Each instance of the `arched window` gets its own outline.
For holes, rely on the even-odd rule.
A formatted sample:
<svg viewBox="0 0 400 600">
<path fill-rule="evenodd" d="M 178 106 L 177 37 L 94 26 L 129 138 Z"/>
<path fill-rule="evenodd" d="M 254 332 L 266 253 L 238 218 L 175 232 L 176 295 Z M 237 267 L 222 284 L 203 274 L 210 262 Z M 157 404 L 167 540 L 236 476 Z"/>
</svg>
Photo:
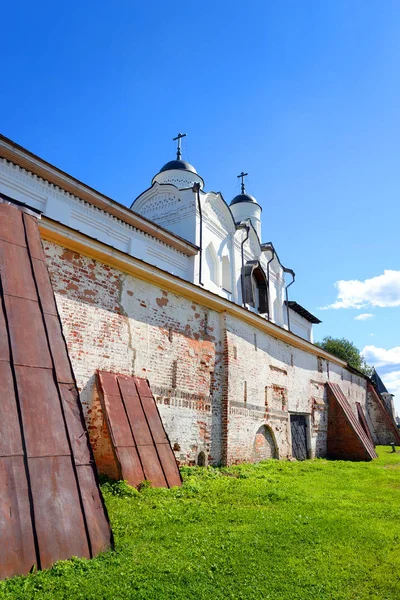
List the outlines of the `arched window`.
<svg viewBox="0 0 400 600">
<path fill-rule="evenodd" d="M 259 262 L 257 261 L 250 261 L 244 266 L 243 281 L 244 303 L 254 307 L 258 312 L 263 314 L 268 312 L 268 283 L 264 272 Z"/>
<path fill-rule="evenodd" d="M 231 271 L 229 257 L 225 255 L 225 256 L 222 257 L 222 286 L 225 291 L 230 292 L 232 291 L 232 286 L 231 284 L 232 280 L 231 275 Z"/>
<path fill-rule="evenodd" d="M 210 281 L 219 286 L 219 268 L 218 261 L 216 253 L 212 244 L 211 243 L 207 246 L 205 255 L 207 268 Z"/>
</svg>

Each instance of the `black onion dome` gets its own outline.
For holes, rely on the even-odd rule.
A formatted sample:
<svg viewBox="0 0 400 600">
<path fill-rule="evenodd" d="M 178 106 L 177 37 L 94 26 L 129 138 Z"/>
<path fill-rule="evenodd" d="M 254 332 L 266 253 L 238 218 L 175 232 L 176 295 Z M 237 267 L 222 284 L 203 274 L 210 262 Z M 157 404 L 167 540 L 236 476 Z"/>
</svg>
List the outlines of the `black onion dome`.
<svg viewBox="0 0 400 600">
<path fill-rule="evenodd" d="M 171 170 L 180 170 L 192 172 L 192 173 L 197 174 L 197 172 L 195 168 L 190 164 L 182 160 L 172 160 L 167 163 L 160 169 L 160 173 L 163 172 Z"/>
<path fill-rule="evenodd" d="M 234 197 L 230 204 L 230 206 L 240 203 L 244 202 L 248 202 L 256 204 L 258 204 L 255 198 L 249 194 L 243 193 Z"/>
</svg>

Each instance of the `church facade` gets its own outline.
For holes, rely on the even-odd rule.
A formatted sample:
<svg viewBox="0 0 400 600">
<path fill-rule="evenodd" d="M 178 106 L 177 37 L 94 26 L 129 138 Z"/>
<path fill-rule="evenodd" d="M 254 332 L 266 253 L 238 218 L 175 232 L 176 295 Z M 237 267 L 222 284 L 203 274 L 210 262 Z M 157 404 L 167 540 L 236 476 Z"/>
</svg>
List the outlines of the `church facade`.
<svg viewBox="0 0 400 600">
<path fill-rule="evenodd" d="M 353 432 L 343 437 L 341 457 L 355 458 L 366 431 L 374 443 L 398 442 L 398 433 L 381 409 L 379 397 L 369 389 L 371 382 L 338 358 L 313 345 L 312 326 L 320 321 L 288 296 L 296 274 L 281 263 L 273 243 L 261 241 L 261 206 L 246 192 L 242 174 L 242 191 L 228 205 L 220 193 L 206 192 L 204 180 L 191 165 L 181 160 L 180 152 L 155 175 L 150 186 L 133 203 L 130 209 L 104 196 L 7 139 L 0 136 L 0 200 L 28 210 L 37 217 L 51 281 L 96 460 L 100 471 L 112 474 L 113 452 L 96 383 L 97 370 L 147 378 L 178 464 L 226 464 L 270 458 L 302 458 L 329 455 L 333 436 L 338 439 L 337 424 L 341 419 Z M 331 409 L 330 392 L 340 387 L 339 413 Z M 339 414 L 334 424 L 329 422 L 333 414 Z"/>
<path fill-rule="evenodd" d="M 294 281 L 294 272 L 280 263 L 278 255 L 272 243 L 261 243 L 261 207 L 253 197 L 245 192 L 244 176 L 248 175 L 242 172 L 241 192 L 228 205 L 220 193 L 204 191 L 204 180 L 197 173 L 194 167 L 180 158 L 180 147 L 176 159 L 167 163 L 153 179 L 151 187 L 144 192 L 133 202 L 131 209 L 195 245 L 199 249 L 194 258 L 189 275 L 190 281 L 265 318 L 281 327 L 288 329 L 312 342 L 312 324 L 320 321 L 294 302 L 287 306 L 286 290 Z"/>
</svg>

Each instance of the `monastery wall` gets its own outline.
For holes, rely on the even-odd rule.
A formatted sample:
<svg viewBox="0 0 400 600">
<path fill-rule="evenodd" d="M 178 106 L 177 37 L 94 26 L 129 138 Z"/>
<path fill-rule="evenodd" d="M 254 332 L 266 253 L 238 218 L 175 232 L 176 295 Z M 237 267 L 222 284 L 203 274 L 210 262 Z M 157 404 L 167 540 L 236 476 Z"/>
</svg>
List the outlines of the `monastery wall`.
<svg viewBox="0 0 400 600">
<path fill-rule="evenodd" d="M 89 428 L 100 430 L 103 424 L 95 386 L 96 369 L 148 377 L 176 457 L 180 463 L 195 463 L 200 452 L 204 452 L 210 463 L 255 460 L 272 456 L 283 458 L 291 457 L 290 411 L 305 415 L 308 427 L 310 456 L 322 456 L 326 453 L 327 431 L 327 403 L 324 383 L 329 380 L 339 384 L 356 414 L 356 401 L 366 408 L 366 382 L 337 365 L 289 345 L 225 313 L 219 313 L 149 283 L 120 272 L 107 265 L 46 241 L 44 246 L 61 320 Z M 101 449 L 106 463 L 110 447 Z"/>
<path fill-rule="evenodd" d="M 289 345 L 236 319 L 227 317 L 227 330 L 229 365 L 229 416 L 227 460 L 231 462 L 255 459 L 254 441 L 258 430 L 264 424 L 268 426 L 277 445 L 280 459 L 291 457 L 291 438 L 289 413 L 305 414 L 308 428 L 308 443 L 311 457 L 326 455 L 327 433 L 327 401 L 324 383 L 331 381 L 339 384 L 356 414 L 356 402 L 360 402 L 365 413 L 366 405 L 366 382 L 364 378 L 356 376 L 332 363 Z"/>
<path fill-rule="evenodd" d="M 152 285 L 119 272 L 108 266 L 46 241 L 45 246 L 48 265 L 68 347 L 89 428 L 95 426 L 91 421 L 98 406 L 95 384 L 95 374 L 97 369 L 145 377 L 149 379 L 165 427 L 177 458 L 182 463 L 195 462 L 199 453 L 203 451 L 212 463 L 221 462 L 221 429 L 222 349 L 220 315 Z"/>
</svg>

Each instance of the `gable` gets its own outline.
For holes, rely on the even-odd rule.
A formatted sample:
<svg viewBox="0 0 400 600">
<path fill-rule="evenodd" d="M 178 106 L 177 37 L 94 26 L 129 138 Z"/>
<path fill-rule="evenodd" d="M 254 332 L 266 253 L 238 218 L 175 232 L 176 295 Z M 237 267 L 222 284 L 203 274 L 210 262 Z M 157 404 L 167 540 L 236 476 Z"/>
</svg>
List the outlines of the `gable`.
<svg viewBox="0 0 400 600">
<path fill-rule="evenodd" d="M 210 192 L 201 197 L 203 216 L 205 220 L 218 229 L 226 234 L 233 234 L 235 231 L 235 224 L 230 210 L 220 193 Z"/>
<path fill-rule="evenodd" d="M 138 197 L 131 206 L 132 210 L 144 216 L 148 219 L 187 240 L 196 244 L 196 195 L 192 189 L 180 190 L 173 185 L 169 184 L 160 184 L 156 182 L 153 186 Z"/>
</svg>

